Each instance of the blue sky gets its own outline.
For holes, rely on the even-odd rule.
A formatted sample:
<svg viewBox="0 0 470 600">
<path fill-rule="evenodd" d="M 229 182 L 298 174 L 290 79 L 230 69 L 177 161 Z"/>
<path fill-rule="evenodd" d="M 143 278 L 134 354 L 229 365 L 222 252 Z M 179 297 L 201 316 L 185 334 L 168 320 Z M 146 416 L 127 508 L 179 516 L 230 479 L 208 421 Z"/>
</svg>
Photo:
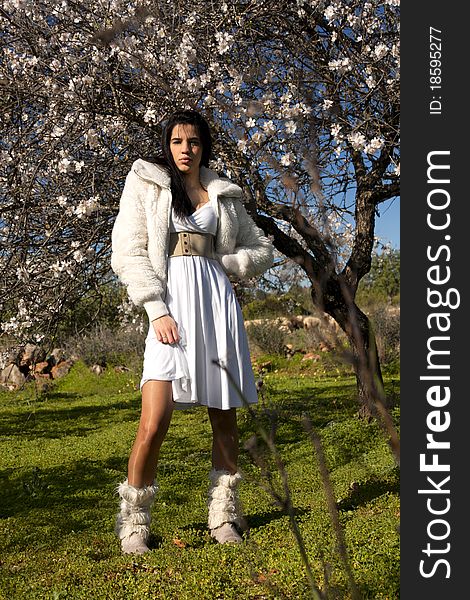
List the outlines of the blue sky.
<svg viewBox="0 0 470 600">
<path fill-rule="evenodd" d="M 400 249 L 400 198 L 397 198 L 381 203 L 379 207 L 381 216 L 376 218 L 375 234 L 384 242 L 390 242 L 393 248 Z"/>
</svg>

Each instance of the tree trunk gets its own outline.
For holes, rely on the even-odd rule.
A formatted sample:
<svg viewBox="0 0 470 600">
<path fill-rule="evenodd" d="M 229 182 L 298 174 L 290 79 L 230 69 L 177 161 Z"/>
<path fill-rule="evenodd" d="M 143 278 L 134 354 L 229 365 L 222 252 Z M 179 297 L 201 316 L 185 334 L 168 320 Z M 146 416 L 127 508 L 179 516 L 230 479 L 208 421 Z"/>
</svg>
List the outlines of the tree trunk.
<svg viewBox="0 0 470 600">
<path fill-rule="evenodd" d="M 358 393 L 358 399 L 360 404 L 359 413 L 361 417 L 368 419 L 377 415 L 377 403 L 380 402 L 386 406 L 386 400 L 383 391 L 383 381 L 374 332 L 367 316 L 354 304 L 350 313 L 350 317 L 346 332 L 351 349 L 354 362 Z"/>
<path fill-rule="evenodd" d="M 352 300 L 346 301 L 339 282 L 336 278 L 332 277 L 328 282 L 320 299 L 318 289 L 312 288 L 312 298 L 315 305 L 319 307 L 336 320 L 346 335 L 351 349 L 350 359 L 355 371 L 357 385 L 359 406 L 359 415 L 363 418 L 368 420 L 378 415 L 377 404 L 381 403 L 388 408 L 383 388 L 383 380 L 374 332 L 369 319 Z"/>
</svg>

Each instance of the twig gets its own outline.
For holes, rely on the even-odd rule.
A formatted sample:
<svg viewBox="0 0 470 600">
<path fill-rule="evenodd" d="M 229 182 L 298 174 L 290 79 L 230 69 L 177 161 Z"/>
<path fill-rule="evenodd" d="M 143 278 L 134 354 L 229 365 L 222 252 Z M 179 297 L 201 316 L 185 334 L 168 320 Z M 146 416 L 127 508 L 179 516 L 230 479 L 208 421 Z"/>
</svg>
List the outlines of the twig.
<svg viewBox="0 0 470 600">
<path fill-rule="evenodd" d="M 343 529 L 342 529 L 333 489 L 326 463 L 320 439 L 313 429 L 310 418 L 304 414 L 303 418 L 303 422 L 305 429 L 309 435 L 315 448 L 317 461 L 325 492 L 329 511 L 334 530 L 337 540 L 337 548 L 346 573 L 353 600 L 361 600 L 360 594 L 355 582 L 347 554 L 347 547 Z"/>
</svg>

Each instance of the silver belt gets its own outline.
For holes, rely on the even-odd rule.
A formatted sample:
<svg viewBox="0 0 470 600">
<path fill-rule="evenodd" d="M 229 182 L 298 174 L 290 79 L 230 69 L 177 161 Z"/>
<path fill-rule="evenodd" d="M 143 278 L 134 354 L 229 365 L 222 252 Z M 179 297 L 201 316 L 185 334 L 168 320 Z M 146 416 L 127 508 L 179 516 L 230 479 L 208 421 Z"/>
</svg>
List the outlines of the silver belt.
<svg viewBox="0 0 470 600">
<path fill-rule="evenodd" d="M 212 234 L 208 234 L 193 232 L 175 232 L 170 234 L 169 253 L 169 257 L 180 256 L 202 256 L 215 259 L 214 242 L 214 237 Z"/>
</svg>

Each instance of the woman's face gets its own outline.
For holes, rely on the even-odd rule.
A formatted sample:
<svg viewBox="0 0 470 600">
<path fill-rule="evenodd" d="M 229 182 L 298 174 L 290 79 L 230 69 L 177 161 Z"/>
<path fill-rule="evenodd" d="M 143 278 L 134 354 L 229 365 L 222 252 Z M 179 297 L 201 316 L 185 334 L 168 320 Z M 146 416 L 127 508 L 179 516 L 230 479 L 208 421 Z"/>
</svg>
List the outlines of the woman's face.
<svg viewBox="0 0 470 600">
<path fill-rule="evenodd" d="M 178 169 L 184 174 L 195 172 L 199 173 L 199 168 L 202 156 L 202 146 L 198 130 L 196 126 L 188 124 L 176 124 L 173 128 L 170 139 L 170 150 L 174 161 Z"/>
</svg>

